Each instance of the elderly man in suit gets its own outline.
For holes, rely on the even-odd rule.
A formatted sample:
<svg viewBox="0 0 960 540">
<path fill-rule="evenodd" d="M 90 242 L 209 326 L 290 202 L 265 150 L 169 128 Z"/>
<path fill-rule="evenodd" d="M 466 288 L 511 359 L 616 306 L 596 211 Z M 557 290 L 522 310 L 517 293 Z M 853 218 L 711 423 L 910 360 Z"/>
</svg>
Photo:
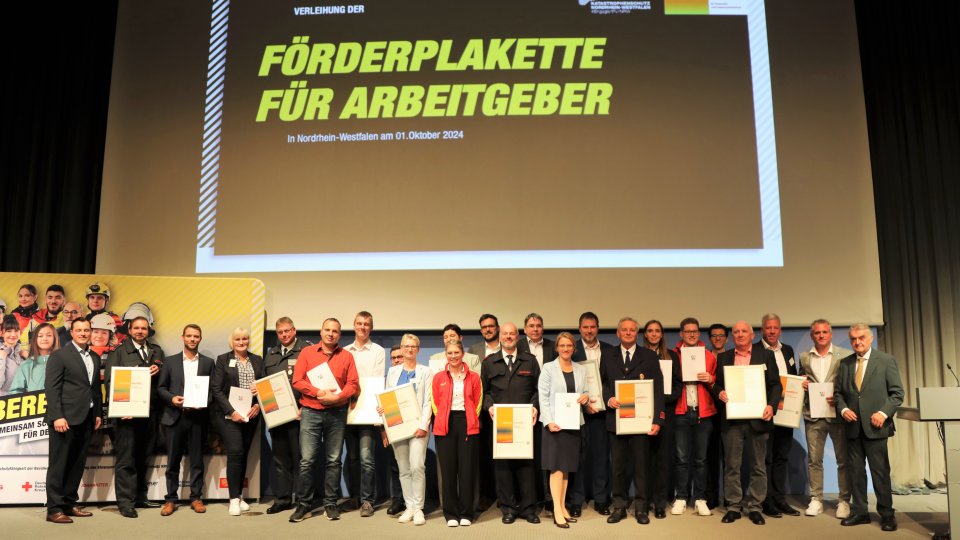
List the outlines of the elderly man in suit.
<svg viewBox="0 0 960 540">
<path fill-rule="evenodd" d="M 204 468 L 203 449 L 210 422 L 207 408 L 192 408 L 184 407 L 185 388 L 190 380 L 199 376 L 211 377 L 214 369 L 214 360 L 199 353 L 199 345 L 202 339 L 202 330 L 198 325 L 189 324 L 182 330 L 183 352 L 167 358 L 164 362 L 159 375 L 157 394 L 164 406 L 161 422 L 167 429 L 167 461 L 165 502 L 161 509 L 161 516 L 169 516 L 175 511 L 179 493 L 181 461 L 184 453 L 188 454 L 190 462 L 190 506 L 197 513 L 204 513 L 206 508 L 202 500 Z M 207 404 L 212 403 L 213 394 L 208 387 Z"/>
<path fill-rule="evenodd" d="M 887 439 L 895 433 L 894 414 L 903 401 L 903 388 L 895 357 L 872 348 L 873 333 L 867 324 L 856 324 L 849 329 L 849 338 L 855 353 L 841 360 L 834 398 L 836 407 L 845 422 L 852 489 L 852 515 L 841 521 L 841 525 L 848 526 L 871 523 L 867 505 L 867 484 L 865 460 L 869 465 L 883 531 L 895 531 L 897 527 L 893 507 Z"/>
<path fill-rule="evenodd" d="M 47 408 L 46 421 L 51 427 L 49 438 L 49 459 L 46 479 L 47 497 L 47 521 L 64 524 L 73 522 L 72 517 L 88 517 L 92 514 L 79 508 L 79 488 L 87 455 L 88 444 L 93 431 L 100 428 L 102 404 L 99 355 L 89 350 L 91 326 L 89 321 L 83 320 L 74 323 L 71 329 L 72 341 L 53 353 L 47 362 L 45 375 Z"/>
<path fill-rule="evenodd" d="M 839 499 L 836 515 L 840 520 L 850 516 L 850 483 L 848 475 L 847 443 L 841 418 L 812 418 L 810 412 L 810 396 L 804 402 L 803 414 L 808 453 L 808 475 L 811 500 L 805 512 L 807 516 L 815 516 L 823 512 L 823 456 L 827 435 L 832 440 L 836 459 L 839 489 Z M 814 346 L 807 352 L 800 353 L 800 364 L 802 373 L 806 378 L 803 384 L 804 390 L 809 392 L 809 383 L 836 383 L 841 360 L 853 352 L 832 343 L 832 328 L 830 322 L 824 319 L 819 319 L 812 322 L 810 333 Z M 833 404 L 833 394 L 826 397 L 829 404 Z"/>
<path fill-rule="evenodd" d="M 717 379 L 713 388 L 714 395 L 725 404 L 729 401 L 726 390 L 725 367 L 757 365 L 764 366 L 764 383 L 767 403 L 760 418 L 748 419 L 728 419 L 725 406 L 721 418 L 721 433 L 724 449 L 724 495 L 727 501 L 727 511 L 721 521 L 726 524 L 739 520 L 744 510 L 755 525 L 766 524 L 760 509 L 767 494 L 767 472 L 765 464 L 766 449 L 769 436 L 774 426 L 773 421 L 774 411 L 780 400 L 782 388 L 773 352 L 762 348 L 753 347 L 754 331 L 747 321 L 739 321 L 733 327 L 734 349 L 721 353 L 718 359 Z M 741 481 L 741 465 L 744 454 L 749 446 L 751 453 L 749 487 L 747 493 L 743 493 Z"/>
</svg>

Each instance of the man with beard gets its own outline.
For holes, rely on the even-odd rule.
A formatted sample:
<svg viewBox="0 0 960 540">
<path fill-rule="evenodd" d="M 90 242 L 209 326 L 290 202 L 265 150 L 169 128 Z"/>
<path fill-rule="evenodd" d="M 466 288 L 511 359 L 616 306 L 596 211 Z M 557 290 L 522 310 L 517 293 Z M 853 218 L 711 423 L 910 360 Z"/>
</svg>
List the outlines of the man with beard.
<svg viewBox="0 0 960 540">
<path fill-rule="evenodd" d="M 480 415 L 480 438 L 481 442 L 479 450 L 479 495 L 477 507 L 480 512 L 485 511 L 497 498 L 492 455 L 492 422 L 488 415 Z M 482 375 L 483 360 L 489 356 L 500 351 L 500 328 L 497 317 L 488 313 L 480 316 L 479 322 L 482 341 L 475 343 L 468 348 L 467 353 L 477 356 L 481 362 L 481 367 L 478 371 Z"/>
<path fill-rule="evenodd" d="M 61 312 L 63 325 L 57 329 L 59 339 L 60 343 L 67 343 L 70 339 L 70 330 L 73 322 L 79 319 L 84 319 L 81 305 L 73 301 L 66 301 Z"/>
</svg>

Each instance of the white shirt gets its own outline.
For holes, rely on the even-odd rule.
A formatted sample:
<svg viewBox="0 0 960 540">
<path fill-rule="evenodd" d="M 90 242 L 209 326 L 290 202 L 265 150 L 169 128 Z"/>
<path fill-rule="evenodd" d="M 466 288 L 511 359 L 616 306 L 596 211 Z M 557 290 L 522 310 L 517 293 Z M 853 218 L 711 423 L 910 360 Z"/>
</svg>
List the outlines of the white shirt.
<svg viewBox="0 0 960 540">
<path fill-rule="evenodd" d="M 826 381 L 833 359 L 833 346 L 832 342 L 826 353 L 822 357 L 818 353 L 815 346 L 809 351 L 811 368 L 818 381 L 823 382 L 828 382 Z"/>
<path fill-rule="evenodd" d="M 186 351 L 183 351 L 183 365 L 185 384 L 188 379 L 198 377 L 199 356 L 199 352 L 195 357 L 191 358 L 188 355 Z"/>
<path fill-rule="evenodd" d="M 582 344 L 585 355 L 587 360 L 599 362 L 601 353 L 601 349 L 599 339 L 594 346 L 589 346 L 586 342 L 581 339 Z"/>
<path fill-rule="evenodd" d="M 485 358 L 500 351 L 501 349 L 499 342 L 496 342 L 493 348 L 485 344 L 485 349 L 484 358 Z"/>
<path fill-rule="evenodd" d="M 539 342 L 534 342 L 528 338 L 527 340 L 529 352 L 534 355 L 537 359 L 539 365 L 542 369 L 544 359 L 543 358 L 543 342 L 542 338 Z"/>
<path fill-rule="evenodd" d="M 789 374 L 782 350 L 782 343 L 778 341 L 774 347 L 770 345 L 764 340 L 760 340 L 765 349 L 773 351 L 776 359 L 776 362 L 780 376 L 788 375 Z"/>
<path fill-rule="evenodd" d="M 370 341 L 361 346 L 356 341 L 345 348 L 353 355 L 357 371 L 358 377 L 384 377 L 386 372 L 385 355 L 385 351 L 383 347 Z"/>
<path fill-rule="evenodd" d="M 456 411 L 465 411 L 464 386 L 465 376 L 465 372 L 461 371 L 458 377 L 451 372 L 451 376 L 453 380 L 453 390 L 451 406 L 451 410 Z"/>
</svg>

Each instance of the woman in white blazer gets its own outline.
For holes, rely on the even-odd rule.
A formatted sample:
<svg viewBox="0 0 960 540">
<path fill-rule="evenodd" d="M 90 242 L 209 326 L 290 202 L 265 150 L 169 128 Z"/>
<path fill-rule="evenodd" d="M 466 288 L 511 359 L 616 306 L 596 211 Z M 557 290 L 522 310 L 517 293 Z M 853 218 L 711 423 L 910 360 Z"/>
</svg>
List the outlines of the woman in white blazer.
<svg viewBox="0 0 960 540">
<path fill-rule="evenodd" d="M 420 425 L 413 438 L 392 443 L 398 465 L 401 487 L 406 506 L 405 510 L 397 520 L 401 523 L 413 521 L 415 525 L 425 524 L 423 509 L 425 494 L 425 459 L 429 439 L 428 435 L 432 414 L 431 403 L 432 381 L 432 372 L 429 367 L 418 363 L 417 358 L 420 342 L 416 335 L 404 334 L 401 339 L 402 364 L 390 367 L 386 377 L 386 387 L 391 388 L 408 383 L 413 383 L 420 408 Z M 382 416 L 383 410 L 378 407 L 378 411 Z"/>
<path fill-rule="evenodd" d="M 553 518 L 556 525 L 561 528 L 569 528 L 568 522 L 577 522 L 567 511 L 565 504 L 569 472 L 577 472 L 580 455 L 581 435 L 579 430 L 563 429 L 555 423 L 556 413 L 556 395 L 563 393 L 578 393 L 577 403 L 582 407 L 588 404 L 589 396 L 586 384 L 587 369 L 571 360 L 577 343 L 571 333 L 561 332 L 556 339 L 556 350 L 558 357 L 556 361 L 544 363 L 538 383 L 540 410 L 540 420 L 543 425 L 543 432 L 541 450 L 541 467 L 550 472 L 549 481 L 553 505 Z M 580 426 L 584 423 L 582 411 L 578 411 Z"/>
</svg>

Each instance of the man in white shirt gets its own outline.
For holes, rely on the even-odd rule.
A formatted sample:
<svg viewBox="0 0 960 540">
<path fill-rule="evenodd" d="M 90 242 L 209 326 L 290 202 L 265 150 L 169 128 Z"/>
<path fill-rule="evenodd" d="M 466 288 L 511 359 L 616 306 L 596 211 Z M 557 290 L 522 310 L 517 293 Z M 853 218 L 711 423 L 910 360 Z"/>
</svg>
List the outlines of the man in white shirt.
<svg viewBox="0 0 960 540">
<path fill-rule="evenodd" d="M 344 437 L 347 455 L 345 474 L 351 500 L 346 506 L 345 510 L 360 509 L 362 518 L 374 515 L 375 481 L 375 445 L 379 438 L 379 434 L 375 426 L 347 424 Z M 346 348 L 353 356 L 359 378 L 384 378 L 386 369 L 385 360 L 385 350 L 379 345 L 370 341 L 370 335 L 373 329 L 373 315 L 366 311 L 360 311 L 354 318 L 355 341 Z"/>
</svg>

